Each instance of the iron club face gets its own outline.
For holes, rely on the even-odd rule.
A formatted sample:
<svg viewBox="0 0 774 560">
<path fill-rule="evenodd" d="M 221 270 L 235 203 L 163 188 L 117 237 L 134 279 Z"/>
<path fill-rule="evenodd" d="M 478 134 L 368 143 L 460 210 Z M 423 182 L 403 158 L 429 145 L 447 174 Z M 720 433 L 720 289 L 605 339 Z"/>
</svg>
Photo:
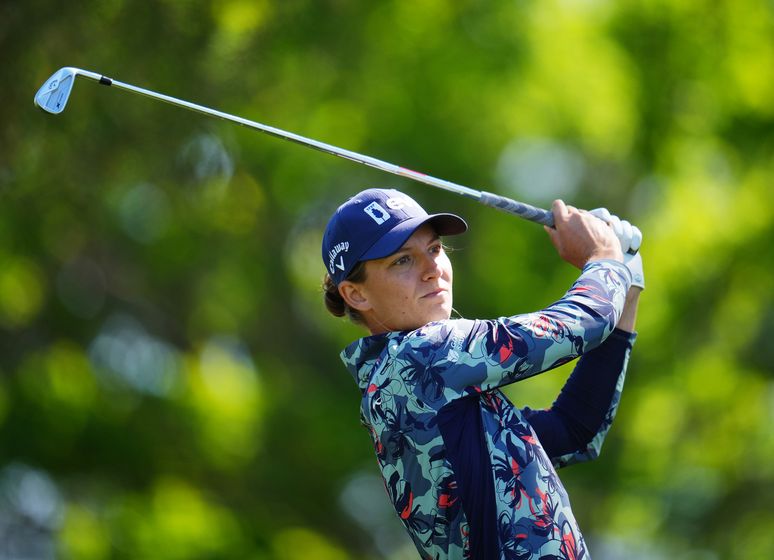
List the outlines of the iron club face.
<svg viewBox="0 0 774 560">
<path fill-rule="evenodd" d="M 36 106 L 49 113 L 58 114 L 63 111 L 68 100 L 77 74 L 75 69 L 69 67 L 65 67 L 54 73 L 39 89 L 34 98 L 34 102 Z"/>
<path fill-rule="evenodd" d="M 101 84 L 110 86 L 113 82 L 110 78 L 88 71 L 72 67 L 63 67 L 57 71 L 45 81 L 34 97 L 34 102 L 36 106 L 45 111 L 52 114 L 60 114 L 64 109 L 71 93 L 76 77 L 82 77 Z"/>
</svg>

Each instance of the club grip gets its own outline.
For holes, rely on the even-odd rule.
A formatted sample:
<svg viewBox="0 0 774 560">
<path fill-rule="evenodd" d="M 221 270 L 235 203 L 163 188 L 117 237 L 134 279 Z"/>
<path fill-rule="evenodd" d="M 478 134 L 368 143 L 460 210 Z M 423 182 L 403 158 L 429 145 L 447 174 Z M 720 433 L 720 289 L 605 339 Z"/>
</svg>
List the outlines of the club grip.
<svg viewBox="0 0 774 560">
<path fill-rule="evenodd" d="M 481 191 L 481 195 L 478 201 L 483 204 L 515 215 L 522 218 L 541 224 L 549 226 L 553 226 L 553 214 L 549 211 L 505 197 L 484 191 Z"/>
</svg>

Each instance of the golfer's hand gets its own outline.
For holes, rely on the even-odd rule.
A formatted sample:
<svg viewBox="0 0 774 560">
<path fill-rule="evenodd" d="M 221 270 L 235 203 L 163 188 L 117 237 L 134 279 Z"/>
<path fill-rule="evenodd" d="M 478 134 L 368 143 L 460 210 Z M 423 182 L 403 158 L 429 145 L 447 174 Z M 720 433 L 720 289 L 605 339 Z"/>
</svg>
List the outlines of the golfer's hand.
<svg viewBox="0 0 774 560">
<path fill-rule="evenodd" d="M 631 252 L 633 254 L 639 250 L 642 242 L 642 233 L 637 227 L 625 220 L 621 220 L 618 216 L 612 214 L 605 208 L 596 208 L 588 212 L 610 225 L 621 243 L 621 247 L 624 254 Z"/>
<path fill-rule="evenodd" d="M 564 204 L 562 200 L 556 200 L 552 205 L 552 211 L 554 219 L 554 228 L 544 226 L 560 257 L 570 264 L 580 269 L 587 263 L 594 260 L 611 259 L 623 262 L 623 255 L 620 244 L 612 228 L 607 224 L 589 213 Z"/>
<path fill-rule="evenodd" d="M 620 218 L 611 214 L 606 208 L 596 208 L 588 212 L 610 225 L 615 233 L 621 245 L 622 250 L 624 254 L 624 263 L 630 271 L 632 275 L 632 286 L 644 291 L 645 285 L 641 254 L 638 252 L 642 242 L 642 234 L 639 228 Z"/>
</svg>

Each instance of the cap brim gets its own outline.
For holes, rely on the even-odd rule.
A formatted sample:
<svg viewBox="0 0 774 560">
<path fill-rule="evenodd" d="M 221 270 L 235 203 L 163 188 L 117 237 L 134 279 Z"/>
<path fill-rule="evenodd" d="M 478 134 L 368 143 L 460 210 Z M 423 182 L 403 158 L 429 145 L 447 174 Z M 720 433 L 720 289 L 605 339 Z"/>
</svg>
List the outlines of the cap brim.
<svg viewBox="0 0 774 560">
<path fill-rule="evenodd" d="M 400 223 L 387 233 L 382 236 L 378 241 L 361 256 L 359 260 L 372 260 L 386 257 L 398 251 L 417 229 L 426 223 L 431 224 L 439 235 L 444 236 L 461 234 L 467 230 L 467 223 L 459 216 L 448 213 L 440 213 L 408 219 Z"/>
</svg>

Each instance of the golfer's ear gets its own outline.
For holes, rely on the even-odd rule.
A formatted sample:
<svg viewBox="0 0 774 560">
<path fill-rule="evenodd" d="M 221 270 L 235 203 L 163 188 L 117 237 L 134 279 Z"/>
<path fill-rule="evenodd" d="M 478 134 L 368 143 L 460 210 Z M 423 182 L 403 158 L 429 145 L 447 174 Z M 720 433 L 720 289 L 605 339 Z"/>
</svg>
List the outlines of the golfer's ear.
<svg viewBox="0 0 774 560">
<path fill-rule="evenodd" d="M 338 289 L 340 294 L 344 300 L 350 307 L 359 311 L 365 311 L 371 308 L 369 301 L 361 286 L 349 281 L 344 280 L 339 284 Z"/>
</svg>

